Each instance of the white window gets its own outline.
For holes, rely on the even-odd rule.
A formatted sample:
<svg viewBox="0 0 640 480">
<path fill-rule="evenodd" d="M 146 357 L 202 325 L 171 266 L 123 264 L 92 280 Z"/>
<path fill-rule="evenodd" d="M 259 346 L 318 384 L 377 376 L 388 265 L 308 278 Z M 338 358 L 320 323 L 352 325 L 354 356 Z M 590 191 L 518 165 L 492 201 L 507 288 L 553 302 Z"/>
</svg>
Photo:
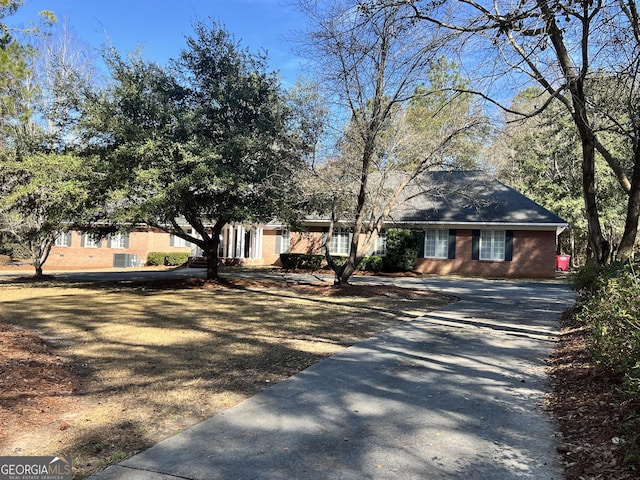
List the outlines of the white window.
<svg viewBox="0 0 640 480">
<path fill-rule="evenodd" d="M 175 247 L 191 247 L 191 243 L 188 241 L 182 238 L 172 234 L 170 236 L 170 246 Z"/>
<path fill-rule="evenodd" d="M 386 254 L 386 238 L 384 233 L 380 233 L 375 242 L 374 247 L 370 255 L 381 256 L 385 256 Z"/>
<path fill-rule="evenodd" d="M 425 233 L 425 237 L 424 254 L 425 258 L 448 258 L 449 240 L 449 231 L 446 229 L 427 229 Z"/>
<path fill-rule="evenodd" d="M 290 250 L 290 233 L 288 229 L 277 230 L 276 245 L 276 253 L 288 253 Z"/>
<path fill-rule="evenodd" d="M 100 242 L 98 238 L 99 237 L 93 236 L 95 235 L 85 233 L 82 238 L 82 246 L 86 248 L 99 248 L 100 246 Z"/>
<path fill-rule="evenodd" d="M 110 247 L 113 248 L 124 249 L 128 248 L 129 244 L 129 234 L 117 233 L 110 236 Z"/>
<path fill-rule="evenodd" d="M 56 237 L 55 242 L 55 246 L 62 247 L 70 247 L 71 245 L 71 232 L 65 232 L 67 233 L 62 233 Z"/>
<path fill-rule="evenodd" d="M 335 229 L 332 235 L 331 240 L 329 247 L 330 253 L 333 255 L 348 255 L 350 248 L 350 239 L 351 237 L 349 232 L 345 230 L 341 229 Z"/>
<path fill-rule="evenodd" d="M 506 232 L 503 230 L 482 230 L 480 233 L 480 250 L 479 254 L 480 260 L 505 260 L 505 244 Z"/>
</svg>

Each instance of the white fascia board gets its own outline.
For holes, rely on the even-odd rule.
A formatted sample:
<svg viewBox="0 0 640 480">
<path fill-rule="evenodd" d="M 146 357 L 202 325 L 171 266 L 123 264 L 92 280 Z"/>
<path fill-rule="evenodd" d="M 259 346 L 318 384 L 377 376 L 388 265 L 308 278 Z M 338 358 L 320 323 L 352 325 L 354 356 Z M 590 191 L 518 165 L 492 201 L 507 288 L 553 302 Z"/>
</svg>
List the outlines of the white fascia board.
<svg viewBox="0 0 640 480">
<path fill-rule="evenodd" d="M 568 223 L 517 223 L 495 222 L 410 222 L 393 222 L 390 226 L 403 226 L 417 228 L 435 227 L 456 229 L 454 228 L 469 229 L 498 228 L 514 230 L 563 230 L 568 227 Z"/>
<path fill-rule="evenodd" d="M 495 222 L 393 222 L 389 222 L 384 224 L 383 228 L 408 228 L 419 229 L 430 228 L 453 229 L 503 229 L 527 231 L 555 231 L 557 236 L 569 226 L 567 223 L 517 223 Z M 319 220 L 309 220 L 302 222 L 308 226 L 313 226 L 317 227 L 324 226 L 328 226 L 330 222 L 327 220 Z M 338 225 L 343 225 L 348 222 L 337 222 Z"/>
<path fill-rule="evenodd" d="M 284 223 L 280 221 L 272 221 L 265 224 L 261 224 L 262 227 L 271 229 L 276 228 L 274 229 L 288 228 L 288 226 Z"/>
</svg>

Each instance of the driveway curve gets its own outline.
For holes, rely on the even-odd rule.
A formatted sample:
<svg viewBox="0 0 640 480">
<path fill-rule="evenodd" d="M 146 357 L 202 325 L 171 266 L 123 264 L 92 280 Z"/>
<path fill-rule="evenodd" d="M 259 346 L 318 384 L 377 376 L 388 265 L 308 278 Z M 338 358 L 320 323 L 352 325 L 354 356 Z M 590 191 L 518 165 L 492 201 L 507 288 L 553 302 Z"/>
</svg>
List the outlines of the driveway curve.
<svg viewBox="0 0 640 480">
<path fill-rule="evenodd" d="M 562 282 L 521 282 L 431 278 L 411 278 L 355 277 L 353 282 L 385 283 L 434 289 L 461 298 L 456 302 L 351 347 L 258 394 L 220 414 L 92 477 L 97 480 L 194 479 L 492 479 L 563 479 L 563 473 L 556 456 L 556 434 L 551 420 L 541 405 L 547 389 L 545 362 L 554 345 L 560 313 L 574 302 L 574 294 Z M 311 277 L 288 274 L 286 281 L 307 282 Z"/>
</svg>

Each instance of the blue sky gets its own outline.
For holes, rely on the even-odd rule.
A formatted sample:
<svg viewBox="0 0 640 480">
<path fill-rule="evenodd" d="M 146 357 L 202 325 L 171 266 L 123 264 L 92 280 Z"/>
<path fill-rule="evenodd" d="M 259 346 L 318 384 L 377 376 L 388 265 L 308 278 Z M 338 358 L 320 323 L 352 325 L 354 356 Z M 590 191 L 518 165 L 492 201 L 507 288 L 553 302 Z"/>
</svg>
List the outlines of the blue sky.
<svg viewBox="0 0 640 480">
<path fill-rule="evenodd" d="M 61 22 L 64 18 L 80 40 L 97 49 L 109 41 L 123 54 L 141 46 L 147 59 L 163 64 L 170 58 L 176 57 L 185 45 L 185 35 L 192 35 L 192 26 L 196 19 L 206 20 L 210 17 L 223 23 L 232 34 L 254 53 L 262 49 L 267 49 L 270 69 L 279 70 L 285 86 L 292 85 L 300 72 L 301 60 L 292 53 L 292 46 L 284 37 L 302 28 L 303 17 L 283 0 L 127 0 L 26 0 L 24 5 L 14 17 L 7 19 L 8 23 L 24 26 L 36 19 L 40 10 L 52 10 Z"/>
</svg>

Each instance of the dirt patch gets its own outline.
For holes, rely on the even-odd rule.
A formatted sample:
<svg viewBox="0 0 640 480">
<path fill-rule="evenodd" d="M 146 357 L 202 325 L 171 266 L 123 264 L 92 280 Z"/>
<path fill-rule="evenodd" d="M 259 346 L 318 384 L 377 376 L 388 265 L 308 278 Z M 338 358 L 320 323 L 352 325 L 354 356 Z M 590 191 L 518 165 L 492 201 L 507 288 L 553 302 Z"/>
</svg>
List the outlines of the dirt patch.
<svg viewBox="0 0 640 480">
<path fill-rule="evenodd" d="M 640 478 L 640 463 L 625 461 L 629 451 L 625 437 L 619 426 L 627 419 L 640 416 L 640 403 L 630 401 L 619 392 L 620 378 L 604 367 L 595 363 L 588 352 L 586 331 L 575 323 L 572 310 L 564 313 L 561 337 L 551 358 L 549 373 L 552 385 L 552 392 L 548 398 L 547 407 L 552 413 L 562 434 L 559 456 L 564 466 L 567 480 L 628 480 Z"/>
</svg>

